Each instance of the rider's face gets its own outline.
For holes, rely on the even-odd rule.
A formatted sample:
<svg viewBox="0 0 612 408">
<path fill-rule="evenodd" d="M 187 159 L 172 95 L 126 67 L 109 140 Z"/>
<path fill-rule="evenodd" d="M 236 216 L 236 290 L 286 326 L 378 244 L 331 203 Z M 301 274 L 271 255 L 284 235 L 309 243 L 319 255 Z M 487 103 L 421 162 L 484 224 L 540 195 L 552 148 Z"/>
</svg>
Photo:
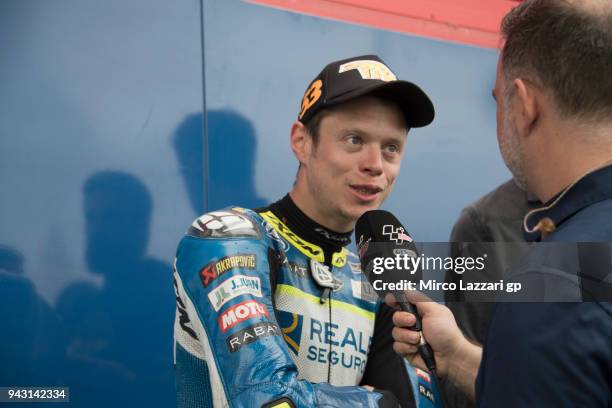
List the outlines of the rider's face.
<svg viewBox="0 0 612 408">
<path fill-rule="evenodd" d="M 404 117 L 400 109 L 390 102 L 367 96 L 355 100 L 335 109 L 323 118 L 320 124 L 318 143 L 312 146 L 303 162 L 305 178 L 311 201 L 310 205 L 314 210 L 319 222 L 339 231 L 351 230 L 356 220 L 366 211 L 378 208 L 388 195 L 399 172 L 407 133 Z"/>
</svg>

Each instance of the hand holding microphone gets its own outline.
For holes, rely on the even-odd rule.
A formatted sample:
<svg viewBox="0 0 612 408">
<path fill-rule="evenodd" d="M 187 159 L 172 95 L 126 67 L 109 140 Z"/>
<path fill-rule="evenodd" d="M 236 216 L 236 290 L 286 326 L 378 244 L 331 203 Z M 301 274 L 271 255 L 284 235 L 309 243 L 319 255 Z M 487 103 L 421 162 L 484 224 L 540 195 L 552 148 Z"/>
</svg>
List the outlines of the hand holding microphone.
<svg viewBox="0 0 612 408">
<path fill-rule="evenodd" d="M 374 265 L 393 265 L 384 272 L 384 283 L 399 284 L 404 281 L 418 282 L 422 276 L 422 270 L 410 270 L 409 265 L 415 264 L 407 262 L 408 258 L 417 258 L 418 254 L 416 246 L 411 238 L 396 217 L 387 211 L 379 210 L 365 212 L 358 220 L 355 227 L 356 240 L 360 259 L 363 271 L 375 290 L 382 286 L 374 282 L 381 277 L 374 269 Z M 387 290 L 383 288 L 376 291 L 383 300 L 389 292 L 397 300 L 397 304 L 401 309 L 414 315 L 415 321 L 411 329 L 419 334 L 418 351 L 427 368 L 435 375 L 436 365 L 433 352 L 422 334 L 421 321 L 417 309 L 406 299 L 404 290 Z M 398 266 L 404 264 L 404 268 Z"/>
<path fill-rule="evenodd" d="M 458 327 L 451 311 L 445 306 L 429 300 L 425 295 L 416 292 L 407 294 L 407 300 L 415 304 L 419 311 L 424 335 L 426 335 L 430 346 L 434 350 L 436 362 L 436 373 L 441 377 L 446 377 L 466 395 L 471 399 L 475 400 L 475 382 L 482 357 L 482 348 L 466 339 Z M 392 335 L 395 342 L 393 347 L 396 352 L 409 358 L 412 364 L 422 368 L 424 364 L 419 354 L 418 345 L 418 338 L 414 338 L 416 334 L 411 328 L 417 319 L 414 315 L 399 310 L 393 317 L 394 328 Z M 398 308 L 398 302 L 389 294 L 385 300 L 390 307 Z"/>
<path fill-rule="evenodd" d="M 376 290 L 382 285 L 375 285 L 375 281 L 384 279 L 385 283 L 397 284 L 405 281 L 418 283 L 422 278 L 422 269 L 398 268 L 397 265 L 416 265 L 408 262 L 387 262 L 390 267 L 380 274 L 374 271 L 374 264 L 380 265 L 381 261 L 377 258 L 418 257 L 418 251 L 412 239 L 395 216 L 383 209 L 365 212 L 356 223 L 355 231 L 358 250 L 363 272 L 378 294 L 389 306 L 403 310 L 394 314 L 393 321 L 395 327 L 392 334 L 395 341 L 394 350 L 400 354 L 407 356 L 413 364 L 429 370 L 437 381 L 437 375 L 446 376 L 469 396 L 474 399 L 474 383 L 480 362 L 482 350 L 479 346 L 471 344 L 463 335 L 457 325 L 451 311 L 446 307 L 432 301 L 420 292 L 399 290 Z"/>
<path fill-rule="evenodd" d="M 419 293 L 407 294 L 407 301 L 414 304 L 419 312 L 420 322 L 422 326 L 422 332 L 416 332 L 413 328 L 417 319 L 415 315 L 410 312 L 400 311 L 396 312 L 393 317 L 394 328 L 392 335 L 395 342 L 393 347 L 395 352 L 408 358 L 413 365 L 425 369 L 429 368 L 422 358 L 419 351 L 422 337 L 426 337 L 429 346 L 433 349 L 436 365 L 436 373 L 441 377 L 445 377 L 449 374 L 450 365 L 457 351 L 465 340 L 455 321 L 451 311 L 446 307 L 430 300 L 425 296 Z M 385 298 L 386 304 L 396 309 L 400 308 L 399 302 L 389 293 Z"/>
</svg>

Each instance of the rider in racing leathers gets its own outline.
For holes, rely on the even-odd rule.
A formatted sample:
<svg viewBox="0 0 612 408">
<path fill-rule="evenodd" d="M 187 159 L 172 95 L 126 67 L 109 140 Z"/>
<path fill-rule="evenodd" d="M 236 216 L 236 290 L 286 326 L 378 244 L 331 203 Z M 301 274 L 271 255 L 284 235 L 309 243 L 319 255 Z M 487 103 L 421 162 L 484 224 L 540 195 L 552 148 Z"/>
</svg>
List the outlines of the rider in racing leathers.
<svg viewBox="0 0 612 408">
<path fill-rule="evenodd" d="M 175 355 L 178 407 L 398 407 L 432 407 L 439 398 L 428 373 L 411 367 L 392 350 L 392 310 L 379 300 L 361 272 L 359 259 L 345 247 L 349 244 L 352 226 L 366 205 L 377 207 L 387 194 L 370 193 L 371 188 L 359 187 L 353 208 L 346 204 L 353 196 L 343 196 L 340 188 L 335 193 L 343 199 L 348 209 L 359 209 L 343 233 L 333 231 L 302 211 L 307 202 L 295 186 L 291 194 L 266 208 L 251 210 L 234 207 L 206 214 L 195 220 L 177 250 L 174 278 L 177 303 L 177 316 L 175 322 Z M 311 85 L 304 99 L 302 117 L 307 99 L 318 80 L 323 84 L 324 101 L 332 101 L 330 75 L 348 71 L 363 78 L 353 77 L 348 85 L 370 91 L 372 83 L 406 83 L 391 78 L 387 67 L 377 57 L 365 56 L 330 64 Z M 353 105 L 361 117 L 376 109 L 391 110 L 367 99 Z M 346 175 L 352 179 L 365 179 L 371 171 L 349 170 Z M 433 117 L 433 109 L 429 120 L 407 122 L 415 127 L 429 123 Z M 371 177 L 372 184 L 381 182 L 382 169 Z M 352 157 L 359 161 L 361 156 L 350 146 Z M 388 70 L 372 79 L 373 73 L 382 68 Z M 298 173 L 297 187 L 305 182 Z M 375 142 L 378 147 L 378 136 L 367 136 Z M 309 161 L 300 161 L 308 172 Z M 402 118 L 395 106 L 391 112 Z M 367 194 L 374 196 L 376 200 L 362 198 Z M 358 128 L 361 123 L 356 119 L 352 124 Z M 319 145 L 319 155 L 326 148 Z"/>
</svg>

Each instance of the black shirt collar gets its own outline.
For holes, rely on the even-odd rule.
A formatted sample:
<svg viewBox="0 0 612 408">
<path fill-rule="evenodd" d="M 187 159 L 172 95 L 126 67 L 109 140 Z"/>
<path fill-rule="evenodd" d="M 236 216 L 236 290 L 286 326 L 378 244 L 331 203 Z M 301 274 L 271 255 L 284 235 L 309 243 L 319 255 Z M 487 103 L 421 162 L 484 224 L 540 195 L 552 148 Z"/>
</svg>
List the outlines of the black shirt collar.
<svg viewBox="0 0 612 408">
<path fill-rule="evenodd" d="M 351 242 L 351 237 L 352 231 L 341 233 L 333 231 L 319 224 L 310 218 L 300 210 L 289 195 L 288 193 L 285 197 L 269 206 L 270 210 L 286 224 L 294 233 L 308 241 L 321 247 L 325 250 L 336 252 Z"/>
<path fill-rule="evenodd" d="M 549 233 L 553 231 L 568 219 L 581 210 L 596 203 L 612 198 L 612 165 L 608 165 L 587 174 L 574 184 L 568 187 L 556 195 L 542 207 L 531 211 L 525 216 L 524 223 L 524 234 L 527 241 L 538 241 L 544 239 L 548 233 L 542 233 L 542 229 L 547 230 L 546 225 L 548 225 Z M 536 227 L 538 231 L 533 231 Z"/>
</svg>

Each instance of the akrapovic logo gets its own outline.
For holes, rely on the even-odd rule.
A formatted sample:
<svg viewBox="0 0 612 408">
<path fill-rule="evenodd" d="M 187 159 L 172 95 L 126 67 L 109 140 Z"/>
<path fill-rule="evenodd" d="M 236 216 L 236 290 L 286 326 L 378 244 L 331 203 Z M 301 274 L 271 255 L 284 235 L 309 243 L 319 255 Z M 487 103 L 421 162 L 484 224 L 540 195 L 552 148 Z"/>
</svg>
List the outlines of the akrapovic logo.
<svg viewBox="0 0 612 408">
<path fill-rule="evenodd" d="M 206 287 L 220 275 L 228 271 L 236 268 L 245 269 L 256 269 L 256 254 L 238 254 L 225 257 L 217 261 L 209 263 L 200 270 L 200 275 L 203 285 Z"/>
<path fill-rule="evenodd" d="M 222 332 L 224 333 L 229 329 L 242 322 L 255 317 L 262 316 L 269 317 L 268 312 L 264 305 L 253 300 L 249 300 L 240 303 L 229 308 L 229 309 L 222 313 L 218 320 Z"/>
<path fill-rule="evenodd" d="M 250 295 L 258 297 L 262 297 L 260 278 L 243 275 L 232 276 L 223 282 L 209 293 L 208 296 L 210 302 L 215 310 L 215 311 L 219 311 L 221 307 L 229 301 L 241 295 Z"/>
<path fill-rule="evenodd" d="M 226 339 L 226 343 L 229 350 L 232 353 L 237 351 L 244 346 L 259 340 L 261 338 L 272 336 L 280 335 L 280 328 L 275 323 L 269 322 L 261 322 L 248 327 L 239 331 Z"/>
<path fill-rule="evenodd" d="M 229 256 L 224 258 L 216 263 L 215 265 L 217 272 L 219 275 L 231 269 L 238 268 L 242 268 L 255 269 L 255 254 L 251 255 L 241 255 Z"/>
</svg>

